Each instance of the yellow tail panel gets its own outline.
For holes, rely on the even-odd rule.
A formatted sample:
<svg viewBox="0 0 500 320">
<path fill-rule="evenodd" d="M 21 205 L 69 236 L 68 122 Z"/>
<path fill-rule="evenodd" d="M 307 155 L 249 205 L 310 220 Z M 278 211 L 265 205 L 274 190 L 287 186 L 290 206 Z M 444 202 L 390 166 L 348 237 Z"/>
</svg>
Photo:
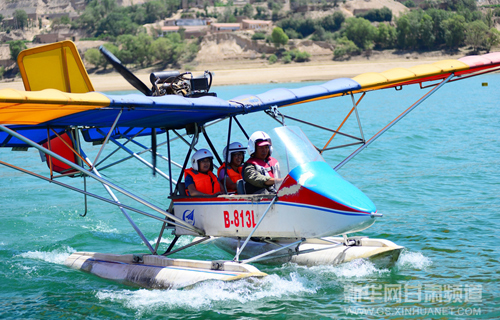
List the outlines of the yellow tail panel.
<svg viewBox="0 0 500 320">
<path fill-rule="evenodd" d="M 84 93 L 94 91 L 94 89 L 75 45 L 72 41 L 62 41 L 25 50 L 20 53 L 17 59 L 24 85 L 26 91 L 38 91 L 46 89 L 56 89 L 64 92 L 73 93 Z"/>
</svg>

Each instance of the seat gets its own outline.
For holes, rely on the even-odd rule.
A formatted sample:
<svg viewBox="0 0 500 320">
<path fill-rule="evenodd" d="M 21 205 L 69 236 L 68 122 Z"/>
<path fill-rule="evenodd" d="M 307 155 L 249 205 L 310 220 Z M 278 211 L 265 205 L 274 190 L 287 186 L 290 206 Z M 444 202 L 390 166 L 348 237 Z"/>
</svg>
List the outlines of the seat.
<svg viewBox="0 0 500 320">
<path fill-rule="evenodd" d="M 182 196 L 187 197 L 186 191 L 185 184 L 184 182 L 180 182 L 178 183 L 178 187 L 179 195 Z"/>
<path fill-rule="evenodd" d="M 237 184 L 237 193 L 240 194 L 246 194 L 244 183 L 244 180 L 243 179 L 239 179 L 236 184 Z"/>
</svg>

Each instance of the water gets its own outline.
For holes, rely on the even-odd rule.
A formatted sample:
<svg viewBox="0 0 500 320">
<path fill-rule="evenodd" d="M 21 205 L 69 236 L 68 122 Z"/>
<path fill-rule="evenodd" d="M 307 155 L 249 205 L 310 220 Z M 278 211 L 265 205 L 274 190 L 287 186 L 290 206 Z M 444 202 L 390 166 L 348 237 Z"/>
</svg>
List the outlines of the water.
<svg viewBox="0 0 500 320">
<path fill-rule="evenodd" d="M 45 318 L 234 319 L 301 319 L 307 316 L 313 319 L 346 318 L 352 319 L 407 318 L 460 319 L 467 318 L 500 319 L 500 291 L 499 244 L 500 212 L 499 73 L 447 84 L 338 172 L 366 193 L 384 216 L 361 235 L 388 239 L 406 248 L 395 266 L 389 269 L 378 269 L 368 261 L 356 261 L 338 266 L 303 267 L 292 264 L 257 267 L 270 275 L 262 279 L 251 279 L 228 283 L 214 281 L 197 284 L 190 288 L 173 290 L 150 290 L 127 286 L 65 267 L 62 262 L 74 251 L 126 253 L 139 253 L 147 251 L 141 240 L 115 207 L 89 198 L 87 216 L 79 217 L 84 211 L 83 196 L 0 166 L 0 318 Z M 365 137 L 370 137 L 426 92 L 417 88 L 404 88 L 403 91 L 385 90 L 368 94 L 358 106 Z M 104 173 L 116 183 L 129 187 L 153 203 L 167 208 L 168 182 L 130 161 Z M 352 104 L 349 97 L 317 102 L 311 106 L 297 106 L 281 109 L 284 113 L 336 129 Z M 36 151 L 18 152 L 0 149 L 0 159 L 42 174 L 48 173 Z M 308 85 L 291 83 L 214 88 L 222 98 L 230 98 L 246 93 L 259 93 L 275 87 L 297 87 Z M 200 259 L 231 259 L 230 255 L 209 245 L 201 245 L 179 253 L 176 257 Z M 250 133 L 258 129 L 267 130 L 278 124 L 268 116 L 260 114 L 239 117 Z M 152 243 L 158 235 L 159 223 L 132 213 L 133 218 Z M 227 135 L 227 122 L 207 129 L 221 151 Z M 330 134 L 300 125 L 317 146 L 324 146 Z M 354 148 L 326 152 L 325 159 L 335 166 Z M 353 119 L 346 123 L 343 131 L 360 136 Z M 104 190 L 96 183 L 88 182 L 88 191 L 102 194 Z M 185 148 L 180 145 L 173 158 L 179 162 Z M 87 150 L 93 160 L 99 148 L 90 146 Z M 244 136 L 233 127 L 235 138 L 243 142 Z M 164 234 L 162 242 L 164 247 L 173 236 Z M 82 180 L 62 180 L 82 187 Z M 178 245 L 188 244 L 192 238 L 186 237 Z M 160 162 L 159 168 L 166 171 L 166 166 Z M 349 143 L 345 138 L 337 143 Z"/>
</svg>

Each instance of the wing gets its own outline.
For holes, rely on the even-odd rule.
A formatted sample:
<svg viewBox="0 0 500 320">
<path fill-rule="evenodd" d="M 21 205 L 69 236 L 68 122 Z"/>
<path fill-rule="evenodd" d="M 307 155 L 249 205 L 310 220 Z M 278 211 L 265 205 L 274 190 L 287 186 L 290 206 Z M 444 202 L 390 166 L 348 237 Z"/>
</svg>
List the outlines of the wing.
<svg viewBox="0 0 500 320">
<path fill-rule="evenodd" d="M 46 89 L 41 91 L 20 91 L 9 89 L 0 90 L 0 124 L 12 126 L 10 128 L 35 129 L 41 132 L 40 128 L 80 126 L 93 127 L 110 127 L 118 117 L 117 127 L 179 129 L 194 123 L 201 125 L 211 121 L 237 115 L 266 110 L 274 106 L 280 107 L 335 97 L 348 94 L 437 81 L 452 76 L 456 80 L 500 69 L 500 51 L 479 56 L 467 56 L 457 60 L 445 60 L 430 64 L 421 65 L 410 68 L 396 68 L 380 73 L 365 73 L 352 78 L 340 78 L 318 85 L 305 86 L 297 89 L 274 89 L 261 94 L 241 96 L 226 100 L 210 96 L 191 98 L 174 95 L 155 97 L 136 94 L 124 95 L 115 95 L 96 92 L 76 93 L 68 93 L 72 81 L 87 84 L 87 89 L 92 87 L 85 70 L 82 77 L 74 80 L 70 77 L 77 73 L 70 70 L 81 70 L 79 55 L 72 67 L 62 68 L 62 85 L 54 84 L 57 89 Z M 2 133 L 0 137 L 0 146 L 11 146 L 6 135 Z M 22 77 L 27 90 L 37 88 L 26 86 L 27 80 Z M 38 74 L 47 74 L 38 67 Z M 38 81 L 39 87 L 43 85 L 43 81 Z M 66 48 L 66 52 L 73 52 Z"/>
</svg>

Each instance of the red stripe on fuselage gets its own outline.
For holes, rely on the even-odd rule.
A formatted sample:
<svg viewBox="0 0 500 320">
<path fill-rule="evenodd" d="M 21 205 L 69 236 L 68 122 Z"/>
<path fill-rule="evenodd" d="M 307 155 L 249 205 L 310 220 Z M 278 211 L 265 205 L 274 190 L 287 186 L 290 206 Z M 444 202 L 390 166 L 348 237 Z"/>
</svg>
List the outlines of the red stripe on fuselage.
<svg viewBox="0 0 500 320">
<path fill-rule="evenodd" d="M 327 208 L 339 211 L 349 212 L 364 213 L 370 214 L 369 212 L 361 211 L 340 203 L 333 200 L 308 189 L 298 184 L 294 178 L 287 176 L 283 182 L 278 192 L 279 200 L 294 203 L 316 206 Z M 299 187 L 298 191 L 291 193 L 286 192 L 291 191 L 298 188 Z M 287 188 L 291 188 L 288 191 Z"/>
</svg>

